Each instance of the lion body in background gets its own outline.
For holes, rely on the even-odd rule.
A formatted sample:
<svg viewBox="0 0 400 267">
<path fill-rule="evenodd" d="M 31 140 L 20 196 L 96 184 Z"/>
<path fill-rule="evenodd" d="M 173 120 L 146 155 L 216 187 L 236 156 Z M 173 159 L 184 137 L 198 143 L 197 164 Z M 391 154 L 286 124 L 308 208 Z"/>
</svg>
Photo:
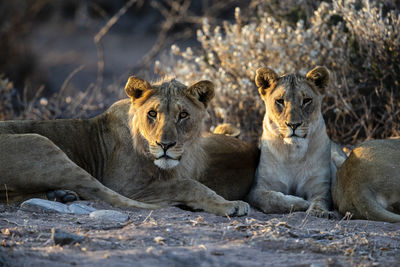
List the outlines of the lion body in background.
<svg viewBox="0 0 400 267">
<path fill-rule="evenodd" d="M 335 205 L 341 214 L 348 212 L 353 213 L 353 218 L 392 222 L 400 222 L 400 139 L 393 139 L 391 140 L 374 140 L 364 142 L 356 146 L 342 166 L 338 169 L 337 176 L 332 183 L 332 197 Z"/>
<path fill-rule="evenodd" d="M 105 113 L 88 120 L 75 119 L 48 121 L 10 121 L 0 122 L 0 184 L 7 186 L 1 188 L 1 198 L 16 201 L 43 195 L 48 191 L 59 189 L 75 191 L 83 199 L 98 199 L 106 201 L 113 205 L 144 208 L 156 208 L 169 205 L 184 205 L 195 210 L 202 210 L 220 215 L 246 215 L 249 210 L 248 204 L 239 200 L 245 196 L 251 185 L 259 153 L 257 149 L 235 138 L 219 135 L 202 135 L 202 121 L 206 114 L 206 108 L 214 93 L 212 82 L 202 81 L 188 87 L 174 80 L 163 81 L 151 85 L 147 82 L 132 76 L 124 89 L 130 98 L 113 104 Z"/>
</svg>

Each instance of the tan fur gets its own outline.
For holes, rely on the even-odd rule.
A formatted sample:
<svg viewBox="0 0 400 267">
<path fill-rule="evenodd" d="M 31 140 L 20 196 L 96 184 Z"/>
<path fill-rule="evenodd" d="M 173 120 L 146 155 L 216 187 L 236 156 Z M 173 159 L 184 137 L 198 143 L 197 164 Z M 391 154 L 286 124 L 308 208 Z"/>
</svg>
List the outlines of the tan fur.
<svg viewBox="0 0 400 267">
<path fill-rule="evenodd" d="M 215 134 L 223 134 L 228 136 L 237 137 L 240 135 L 240 130 L 236 127 L 233 125 L 229 123 L 223 123 L 225 124 L 221 124 L 216 127 L 213 132 Z"/>
<path fill-rule="evenodd" d="M 330 187 L 331 175 L 335 173 L 335 168 L 331 158 L 331 141 L 327 135 L 324 121 L 321 112 L 321 104 L 326 87 L 329 81 L 329 72 L 323 67 L 317 67 L 309 72 L 305 77 L 295 74 L 290 74 L 279 77 L 272 69 L 258 69 L 255 81 L 259 88 L 259 92 L 265 103 L 266 111 L 263 123 L 263 132 L 261 140 L 261 158 L 256 172 L 255 183 L 248 197 L 249 203 L 267 213 L 287 213 L 291 211 L 306 211 L 311 215 L 327 217 L 332 214 L 329 212 L 330 202 Z"/>
<path fill-rule="evenodd" d="M 355 147 L 349 157 L 338 170 L 337 177 L 332 183 L 332 197 L 335 205 L 341 214 L 349 212 L 353 214 L 353 218 L 392 222 L 400 222 L 400 140 L 393 139 L 391 140 L 375 140 L 362 143 Z"/>
<path fill-rule="evenodd" d="M 216 193 L 220 192 L 228 199 L 242 199 L 250 188 L 258 158 L 258 150 L 234 138 L 216 135 L 202 136 L 202 121 L 206 114 L 206 106 L 214 95 L 213 84 L 208 81 L 201 81 L 188 87 L 175 80 L 164 80 L 154 85 L 135 77 L 130 77 L 125 88 L 130 99 L 122 100 L 114 104 L 103 114 L 90 120 L 14 121 L 0 122 L 0 172 L 1 196 L 5 199 L 5 183 L 9 200 L 15 199 L 19 200 L 43 194 L 50 190 L 61 189 L 72 190 L 84 199 L 102 199 L 116 206 L 128 206 L 144 208 L 156 208 L 168 205 L 184 205 L 195 210 L 203 210 L 220 215 L 246 215 L 249 210 L 248 204 L 241 201 L 228 201 Z M 239 163 L 230 160 L 236 157 L 243 160 Z M 231 171 L 237 167 L 237 173 Z"/>
</svg>

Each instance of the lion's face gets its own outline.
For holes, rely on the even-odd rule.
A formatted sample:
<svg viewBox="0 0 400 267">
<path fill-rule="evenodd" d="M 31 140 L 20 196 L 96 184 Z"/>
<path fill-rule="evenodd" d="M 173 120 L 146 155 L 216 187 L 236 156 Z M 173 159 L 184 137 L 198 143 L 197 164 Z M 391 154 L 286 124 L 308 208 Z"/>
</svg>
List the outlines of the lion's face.
<svg viewBox="0 0 400 267">
<path fill-rule="evenodd" d="M 131 124 L 133 134 L 142 141 L 141 148 L 146 155 L 153 159 L 155 165 L 162 169 L 171 169 L 179 165 L 181 158 L 185 155 L 185 150 L 194 145 L 201 135 L 203 120 L 206 114 L 206 108 L 214 93 L 213 84 L 208 81 L 201 81 L 193 85 L 188 87 L 175 80 L 172 80 L 151 85 L 145 81 L 135 77 L 130 77 L 125 89 L 128 95 L 132 100 L 132 106 L 134 113 Z"/>
<path fill-rule="evenodd" d="M 271 133 L 282 138 L 285 143 L 290 144 L 296 144 L 306 142 L 307 137 L 313 130 L 321 116 L 321 104 L 325 90 L 329 80 L 329 72 L 323 67 L 317 67 L 309 72 L 305 77 L 294 74 L 290 74 L 279 77 L 273 70 L 261 68 L 257 70 L 256 83 L 259 88 L 260 94 L 265 103 L 266 109 L 266 114 L 264 120 L 264 127 Z"/>
</svg>

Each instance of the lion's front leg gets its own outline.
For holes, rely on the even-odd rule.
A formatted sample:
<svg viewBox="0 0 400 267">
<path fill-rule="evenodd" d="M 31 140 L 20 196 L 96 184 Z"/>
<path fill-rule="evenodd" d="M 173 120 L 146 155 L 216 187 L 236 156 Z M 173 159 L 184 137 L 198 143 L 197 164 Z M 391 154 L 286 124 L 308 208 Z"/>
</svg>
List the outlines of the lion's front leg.
<svg viewBox="0 0 400 267">
<path fill-rule="evenodd" d="M 325 218 L 331 218 L 335 216 L 333 212 L 329 211 L 330 199 L 327 199 L 326 195 L 324 194 L 325 195 L 320 194 L 322 195 L 315 195 L 315 196 L 311 198 L 311 202 L 310 206 L 307 210 L 308 214 L 313 216 Z"/>
<path fill-rule="evenodd" d="M 312 200 L 310 207 L 307 209 L 307 213 L 310 215 L 317 217 L 326 218 L 330 218 L 334 217 L 334 213 L 328 210 L 327 205 L 326 205 L 325 201 L 316 200 Z"/>
<path fill-rule="evenodd" d="M 280 192 L 270 190 L 266 188 L 261 187 L 257 187 L 252 189 L 247 197 L 248 202 L 253 206 L 259 209 L 265 213 L 287 213 L 297 211 L 304 211 L 308 209 L 311 204 L 303 198 L 291 195 L 286 195 Z"/>
<path fill-rule="evenodd" d="M 326 218 L 330 218 L 334 217 L 334 213 L 328 210 L 331 204 L 330 185 L 329 178 L 324 178 L 322 179 L 310 179 L 310 181 L 316 181 L 313 183 L 309 183 L 308 187 L 303 189 L 309 192 L 308 194 L 310 202 L 310 206 L 307 210 L 307 213 L 313 216 Z"/>
<path fill-rule="evenodd" d="M 176 179 L 176 180 L 165 182 L 158 181 L 140 192 L 135 194 L 131 198 L 146 202 L 160 204 L 165 206 L 170 205 L 184 205 L 195 210 L 201 210 L 218 215 L 241 216 L 247 215 L 249 213 L 250 207 L 246 202 L 240 201 L 229 201 L 218 195 L 214 191 L 197 181 L 190 179 Z"/>
<path fill-rule="evenodd" d="M 4 186 L 0 190 L 1 195 L 14 196 L 14 199 L 26 199 L 25 196 L 43 195 L 44 192 L 61 189 L 61 191 L 75 192 L 81 197 L 85 199 L 97 199 L 105 201 L 115 206 L 128 207 L 134 207 L 152 209 L 159 208 L 159 206 L 150 204 L 142 203 L 127 198 L 101 184 L 100 182 L 83 169 L 77 165 L 58 147 L 46 137 L 36 134 L 0 134 L 0 184 Z"/>
</svg>

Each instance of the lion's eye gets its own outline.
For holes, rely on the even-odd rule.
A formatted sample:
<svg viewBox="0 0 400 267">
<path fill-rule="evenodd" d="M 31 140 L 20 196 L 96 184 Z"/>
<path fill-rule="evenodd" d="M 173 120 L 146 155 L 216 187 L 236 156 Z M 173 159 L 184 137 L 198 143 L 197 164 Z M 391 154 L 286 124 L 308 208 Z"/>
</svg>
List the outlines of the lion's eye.
<svg viewBox="0 0 400 267">
<path fill-rule="evenodd" d="M 302 100 L 304 101 L 303 102 L 302 105 L 305 106 L 311 103 L 312 102 L 312 98 L 306 98 Z"/>
<path fill-rule="evenodd" d="M 179 115 L 179 120 L 183 119 L 188 117 L 190 115 L 186 112 L 181 112 Z"/>
<path fill-rule="evenodd" d="M 153 110 L 151 110 L 148 112 L 148 116 L 152 118 L 156 118 L 157 116 L 157 112 Z"/>
<path fill-rule="evenodd" d="M 284 99 L 277 99 L 276 98 L 275 103 L 281 106 L 285 105 L 284 104 Z"/>
</svg>

